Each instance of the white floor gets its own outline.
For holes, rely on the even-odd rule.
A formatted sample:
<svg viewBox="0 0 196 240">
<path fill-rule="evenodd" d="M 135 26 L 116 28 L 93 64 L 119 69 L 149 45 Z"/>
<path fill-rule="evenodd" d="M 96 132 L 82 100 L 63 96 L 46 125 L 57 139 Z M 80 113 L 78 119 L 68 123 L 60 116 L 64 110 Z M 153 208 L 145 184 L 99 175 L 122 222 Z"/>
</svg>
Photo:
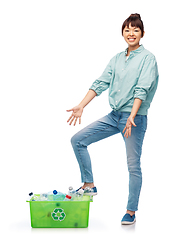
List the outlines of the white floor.
<svg viewBox="0 0 196 240">
<path fill-rule="evenodd" d="M 143 239 L 148 236 L 151 239 L 176 239 L 179 237 L 186 239 L 196 239 L 195 224 L 195 209 L 191 210 L 189 203 L 186 210 L 181 212 L 180 209 L 183 203 L 184 202 L 175 202 L 173 198 L 164 199 L 166 208 L 164 208 L 163 195 L 160 195 L 150 201 L 150 199 L 144 197 L 146 193 L 144 188 L 143 194 L 141 195 L 140 208 L 136 215 L 136 223 L 131 226 L 121 226 L 120 221 L 124 213 L 122 205 L 124 204 L 124 201 L 117 197 L 110 201 L 100 194 L 94 197 L 94 202 L 90 203 L 89 227 L 85 229 L 43 229 L 31 228 L 30 223 L 30 215 L 28 203 L 22 202 L 24 203 L 19 204 L 20 199 L 15 199 L 12 204 L 10 203 L 10 207 L 1 211 L 5 217 L 1 217 L 1 222 L 2 231 L 6 234 L 3 236 L 12 237 L 16 237 L 22 239 L 64 238 L 69 237 L 72 239 L 88 239 L 92 237 L 96 239 L 107 236 L 116 237 L 135 237 L 132 239 Z M 191 200 L 190 204 L 195 204 Z M 171 203 L 169 208 L 168 202 Z M 14 204 L 15 201 L 16 207 Z"/>
</svg>

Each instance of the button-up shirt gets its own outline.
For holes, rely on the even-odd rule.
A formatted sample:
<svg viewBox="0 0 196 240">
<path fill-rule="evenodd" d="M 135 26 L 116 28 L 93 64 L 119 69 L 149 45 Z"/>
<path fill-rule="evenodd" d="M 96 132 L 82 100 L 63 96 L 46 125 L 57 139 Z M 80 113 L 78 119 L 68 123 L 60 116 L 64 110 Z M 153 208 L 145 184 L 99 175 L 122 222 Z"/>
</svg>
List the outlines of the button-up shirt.
<svg viewBox="0 0 196 240">
<path fill-rule="evenodd" d="M 147 115 L 149 108 L 157 88 L 158 81 L 159 77 L 157 63 L 154 55 L 143 47 L 141 44 L 137 50 L 131 51 L 129 57 L 126 57 L 128 48 L 124 51 L 117 54 L 111 59 L 104 71 L 102 75 L 96 80 L 95 80 L 90 89 L 94 90 L 98 96 L 104 91 L 109 88 L 109 102 L 112 109 L 116 111 L 131 112 L 135 97 L 143 100 L 139 110 L 137 114 L 143 115 Z"/>
</svg>

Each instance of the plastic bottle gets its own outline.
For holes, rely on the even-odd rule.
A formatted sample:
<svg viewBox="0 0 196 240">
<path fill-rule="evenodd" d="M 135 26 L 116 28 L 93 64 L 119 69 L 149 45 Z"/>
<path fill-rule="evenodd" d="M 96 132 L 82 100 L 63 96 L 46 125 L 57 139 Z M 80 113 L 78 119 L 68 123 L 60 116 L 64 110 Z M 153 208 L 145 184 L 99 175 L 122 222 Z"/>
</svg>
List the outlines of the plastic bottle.
<svg viewBox="0 0 196 240">
<path fill-rule="evenodd" d="M 40 201 L 48 201 L 48 194 L 46 193 L 41 193 L 40 196 Z"/>
<path fill-rule="evenodd" d="M 75 191 L 71 185 L 69 188 L 68 194 L 71 196 L 73 196 L 71 195 L 75 193 Z"/>
<path fill-rule="evenodd" d="M 31 201 L 31 200 L 33 197 L 33 192 L 31 192 L 28 194 L 28 198 L 27 201 Z"/>
<path fill-rule="evenodd" d="M 40 197 L 39 199 L 39 196 L 34 195 L 32 191 L 30 194 L 29 192 L 29 196 L 28 201 L 39 201 Z"/>
<path fill-rule="evenodd" d="M 68 195 L 60 192 L 57 192 L 55 189 L 53 192 L 49 192 L 48 195 L 48 200 L 55 201 L 67 201 L 71 199 L 71 196 Z"/>
<path fill-rule="evenodd" d="M 75 197 L 77 192 L 76 193 L 76 189 L 75 191 L 71 185 L 69 188 L 68 194 L 73 197 Z"/>
<path fill-rule="evenodd" d="M 84 191 L 83 189 L 79 189 L 78 191 L 74 190 L 73 187 L 70 186 L 69 188 L 69 192 L 68 192 L 71 197 L 72 195 L 72 199 L 70 200 L 80 201 L 82 199 Z"/>
<path fill-rule="evenodd" d="M 73 189 L 74 188 L 70 186 L 69 189 L 68 193 L 72 198 L 71 199 L 72 201 L 76 201 L 80 198 L 81 194 L 77 192 L 77 191 Z"/>
<path fill-rule="evenodd" d="M 55 191 L 57 190 L 53 190 L 53 191 L 48 193 L 48 200 L 50 201 L 61 200 L 62 200 L 66 197 L 60 192 Z"/>
<path fill-rule="evenodd" d="M 72 196 L 65 194 L 65 196 L 64 201 L 68 201 L 72 199 Z"/>
<path fill-rule="evenodd" d="M 76 191 L 75 196 L 75 200 L 78 201 L 82 200 L 84 192 L 84 190 L 82 189 L 78 189 L 80 190 Z"/>
</svg>

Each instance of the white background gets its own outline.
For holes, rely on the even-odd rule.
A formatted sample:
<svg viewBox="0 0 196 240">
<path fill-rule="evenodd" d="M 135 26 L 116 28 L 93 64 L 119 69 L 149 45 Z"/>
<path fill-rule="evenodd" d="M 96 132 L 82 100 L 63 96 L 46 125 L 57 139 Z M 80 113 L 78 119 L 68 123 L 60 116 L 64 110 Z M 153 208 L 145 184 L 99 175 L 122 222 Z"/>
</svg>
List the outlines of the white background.
<svg viewBox="0 0 196 240">
<path fill-rule="evenodd" d="M 184 1 L 171 0 L 159 1 L 104 0 L 94 1 L 90 0 L 60 1 L 1 0 L 0 5 L 0 135 L 1 188 L 0 193 L 1 209 L 0 226 L 5 232 L 6 239 L 12 235 L 21 239 L 66 238 L 79 239 L 98 238 L 106 236 L 129 237 L 140 239 L 147 237 L 154 239 L 177 239 L 177 237 L 196 238 L 195 227 L 196 203 L 195 186 L 196 179 L 195 174 L 195 80 L 195 31 L 194 2 L 190 0 Z M 98 195 L 91 204 L 88 229 L 31 229 L 29 205 L 25 201 L 29 192 L 39 193 L 56 189 L 65 193 L 71 184 L 75 189 L 81 186 L 79 168 L 69 140 L 77 131 L 111 111 L 108 101 L 107 91 L 95 99 L 85 108 L 81 125 L 69 126 L 66 122 L 70 115 L 66 110 L 72 108 L 82 100 L 94 80 L 101 75 L 109 60 L 116 54 L 124 50 L 128 46 L 121 35 L 122 22 L 132 13 L 140 13 L 143 20 L 146 33 L 140 43 L 155 55 L 158 63 L 160 77 L 159 86 L 148 114 L 148 127 L 143 146 L 142 162 L 143 182 L 136 225 L 129 227 L 119 225 L 126 209 L 128 190 L 128 174 L 124 144 L 120 134 L 89 146 L 95 182 L 98 189 Z"/>
</svg>

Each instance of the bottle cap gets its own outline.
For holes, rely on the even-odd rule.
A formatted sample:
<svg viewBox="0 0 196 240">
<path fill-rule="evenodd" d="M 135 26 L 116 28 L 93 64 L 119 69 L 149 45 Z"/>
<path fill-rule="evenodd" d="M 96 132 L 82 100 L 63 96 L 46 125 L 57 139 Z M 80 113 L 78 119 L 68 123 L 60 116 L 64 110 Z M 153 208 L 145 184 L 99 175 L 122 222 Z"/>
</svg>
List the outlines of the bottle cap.
<svg viewBox="0 0 196 240">
<path fill-rule="evenodd" d="M 58 193 L 55 189 L 53 192 L 54 196 L 55 195 Z"/>
<path fill-rule="evenodd" d="M 72 197 L 70 195 L 66 195 L 66 198 L 71 199 Z"/>
</svg>

